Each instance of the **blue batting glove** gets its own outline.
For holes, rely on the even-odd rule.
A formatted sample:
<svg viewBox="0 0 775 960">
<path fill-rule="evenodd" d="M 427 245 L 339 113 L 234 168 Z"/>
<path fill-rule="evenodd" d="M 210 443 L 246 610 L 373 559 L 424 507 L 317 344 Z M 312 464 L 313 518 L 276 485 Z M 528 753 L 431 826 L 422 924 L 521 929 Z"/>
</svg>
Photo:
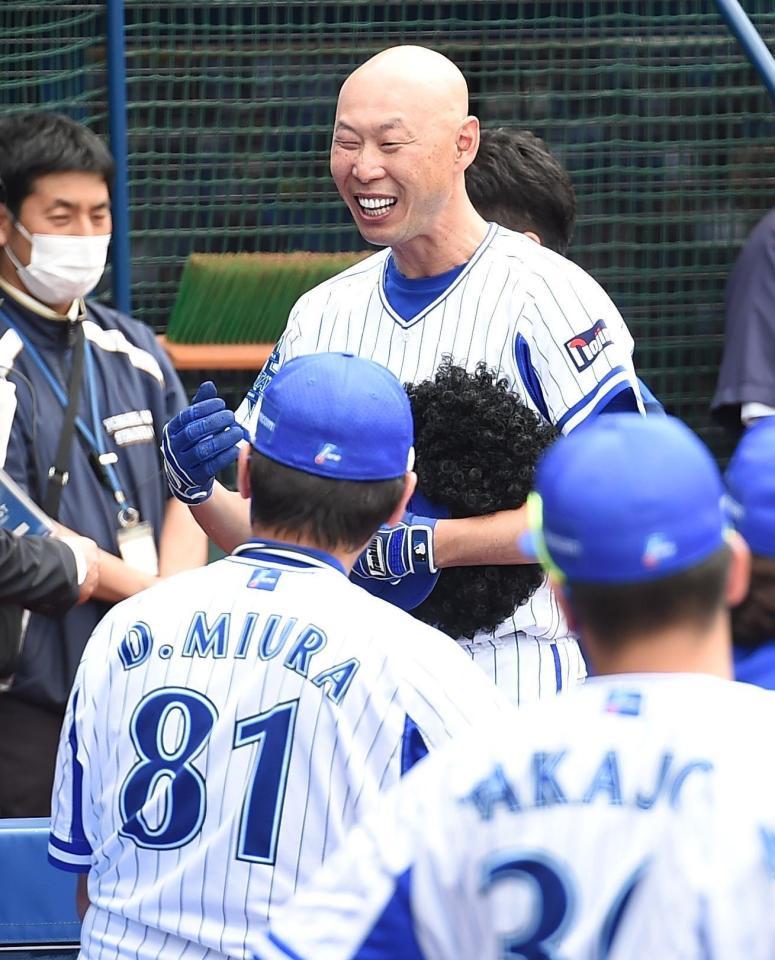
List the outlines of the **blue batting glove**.
<svg viewBox="0 0 775 960">
<path fill-rule="evenodd" d="M 236 424 L 234 414 L 217 395 L 216 387 L 211 380 L 200 385 L 190 406 L 176 414 L 163 428 L 161 448 L 166 476 L 170 490 L 175 497 L 190 506 L 205 502 L 211 495 L 216 474 L 235 460 L 238 454 L 238 446 L 244 436 L 242 428 Z"/>
<path fill-rule="evenodd" d="M 436 572 L 433 550 L 433 531 L 438 518 L 423 517 L 407 512 L 396 526 L 382 526 L 359 557 L 353 568 L 353 574 L 362 578 L 395 581 L 414 573 L 432 574 Z"/>
</svg>

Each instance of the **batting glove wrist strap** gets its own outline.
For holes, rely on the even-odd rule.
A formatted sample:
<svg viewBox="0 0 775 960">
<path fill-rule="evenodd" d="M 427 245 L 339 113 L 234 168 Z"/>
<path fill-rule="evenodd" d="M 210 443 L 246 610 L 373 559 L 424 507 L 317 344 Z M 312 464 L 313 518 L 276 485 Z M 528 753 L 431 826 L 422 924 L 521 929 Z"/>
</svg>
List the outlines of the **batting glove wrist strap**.
<svg viewBox="0 0 775 960">
<path fill-rule="evenodd" d="M 209 381 L 200 386 L 191 405 L 173 417 L 163 430 L 161 449 L 167 481 L 171 492 L 176 498 L 190 506 L 205 502 L 211 495 L 216 474 L 235 460 L 238 453 L 238 445 L 243 438 L 243 431 L 236 423 L 233 412 L 225 409 L 225 402 L 217 396 L 215 385 Z"/>
<path fill-rule="evenodd" d="M 385 526 L 380 528 L 354 565 L 353 572 L 356 576 L 381 580 L 398 580 L 415 573 L 434 574 L 437 569 L 434 561 L 433 536 L 436 518 L 426 518 L 407 513 L 399 524 L 391 527 Z"/>
</svg>

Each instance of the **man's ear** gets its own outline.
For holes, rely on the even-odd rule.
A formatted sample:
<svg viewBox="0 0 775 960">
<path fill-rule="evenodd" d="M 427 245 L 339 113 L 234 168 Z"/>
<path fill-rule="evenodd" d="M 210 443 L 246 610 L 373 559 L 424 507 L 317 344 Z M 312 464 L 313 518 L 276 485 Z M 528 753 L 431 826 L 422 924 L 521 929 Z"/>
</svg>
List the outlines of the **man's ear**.
<svg viewBox="0 0 775 960">
<path fill-rule="evenodd" d="M 726 537 L 731 556 L 725 592 L 727 606 L 734 607 L 741 603 L 746 597 L 749 591 L 751 570 L 751 552 L 745 540 L 735 531 L 728 531 Z"/>
<path fill-rule="evenodd" d="M 408 471 L 404 477 L 404 490 L 400 500 L 390 517 L 385 521 L 388 526 L 396 525 L 402 518 L 406 510 L 408 502 L 415 490 L 417 482 L 417 475 L 412 471 Z"/>
<path fill-rule="evenodd" d="M 10 240 L 13 222 L 10 212 L 5 204 L 0 204 L 0 247 L 5 246 Z"/>
<path fill-rule="evenodd" d="M 250 500 L 251 494 L 249 470 L 250 463 L 251 447 L 249 443 L 244 442 L 239 451 L 237 465 L 237 484 L 240 495 L 246 500 Z"/>
<path fill-rule="evenodd" d="M 467 116 L 458 130 L 456 141 L 456 161 L 461 170 L 467 169 L 474 160 L 479 147 L 480 135 L 479 119 L 473 116 Z"/>
</svg>

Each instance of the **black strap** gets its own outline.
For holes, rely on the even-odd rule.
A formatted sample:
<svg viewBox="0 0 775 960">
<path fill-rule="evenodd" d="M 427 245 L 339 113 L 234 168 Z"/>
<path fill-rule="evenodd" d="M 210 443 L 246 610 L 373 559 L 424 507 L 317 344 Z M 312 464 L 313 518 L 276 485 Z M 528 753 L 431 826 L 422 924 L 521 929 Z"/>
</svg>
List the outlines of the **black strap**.
<svg viewBox="0 0 775 960">
<path fill-rule="evenodd" d="M 49 478 L 43 504 L 43 511 L 53 519 L 57 521 L 62 493 L 69 479 L 69 461 L 80 397 L 84 366 L 84 335 L 82 322 L 78 322 L 75 329 L 75 340 L 73 348 L 72 365 L 68 391 L 68 403 L 65 409 L 58 446 L 54 463 L 49 472 Z"/>
</svg>

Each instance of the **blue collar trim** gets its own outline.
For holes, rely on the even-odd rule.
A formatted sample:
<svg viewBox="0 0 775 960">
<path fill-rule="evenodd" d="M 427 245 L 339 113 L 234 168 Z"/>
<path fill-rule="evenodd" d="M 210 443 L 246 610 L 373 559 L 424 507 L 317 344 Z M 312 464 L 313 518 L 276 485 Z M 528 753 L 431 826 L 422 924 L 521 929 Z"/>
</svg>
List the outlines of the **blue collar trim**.
<svg viewBox="0 0 775 960">
<path fill-rule="evenodd" d="M 231 555 L 263 561 L 290 567 L 303 568 L 316 568 L 332 567 L 347 577 L 347 571 L 338 560 L 326 552 L 309 547 L 261 538 L 253 538 L 235 548 Z"/>
<path fill-rule="evenodd" d="M 490 244 L 497 233 L 498 225 L 494 223 L 488 223 L 488 229 L 480 245 L 455 279 L 429 304 L 422 309 L 413 317 L 405 319 L 392 307 L 388 299 L 385 288 L 385 279 L 388 266 L 393 253 L 388 254 L 382 266 L 378 288 L 381 302 L 384 309 L 398 325 L 405 329 L 409 328 L 419 322 L 432 310 L 441 303 L 464 281 Z"/>
</svg>

